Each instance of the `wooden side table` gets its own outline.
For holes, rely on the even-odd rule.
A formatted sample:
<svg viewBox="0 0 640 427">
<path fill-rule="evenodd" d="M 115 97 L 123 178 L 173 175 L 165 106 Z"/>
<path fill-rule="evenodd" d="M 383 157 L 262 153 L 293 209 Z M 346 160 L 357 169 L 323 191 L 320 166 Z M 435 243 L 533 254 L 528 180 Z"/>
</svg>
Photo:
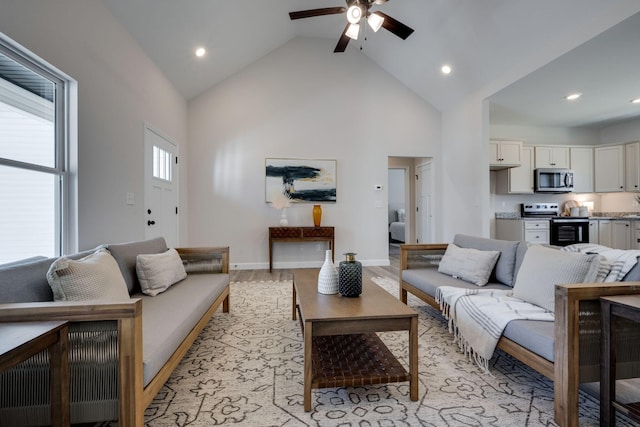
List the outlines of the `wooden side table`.
<svg viewBox="0 0 640 427">
<path fill-rule="evenodd" d="M 68 358 L 68 322 L 64 321 L 42 322 L 0 323 L 0 374 L 44 350 L 48 348 L 50 363 L 51 426 L 70 426 L 70 420 L 69 408 L 70 398 L 69 369 Z"/>
<path fill-rule="evenodd" d="M 273 244 L 275 242 L 301 242 L 324 241 L 328 242 L 330 251 L 332 249 L 332 259 L 335 263 L 334 247 L 335 247 L 334 227 L 269 227 L 269 271 L 272 272 Z"/>
<path fill-rule="evenodd" d="M 617 410 L 634 420 L 640 422 L 640 402 L 624 404 L 616 401 L 616 341 L 617 325 L 616 318 L 624 318 L 640 324 L 640 295 L 621 295 L 621 296 L 600 297 L 602 322 L 601 335 L 601 363 L 600 386 L 600 426 L 606 426 L 615 425 L 615 411 Z"/>
</svg>

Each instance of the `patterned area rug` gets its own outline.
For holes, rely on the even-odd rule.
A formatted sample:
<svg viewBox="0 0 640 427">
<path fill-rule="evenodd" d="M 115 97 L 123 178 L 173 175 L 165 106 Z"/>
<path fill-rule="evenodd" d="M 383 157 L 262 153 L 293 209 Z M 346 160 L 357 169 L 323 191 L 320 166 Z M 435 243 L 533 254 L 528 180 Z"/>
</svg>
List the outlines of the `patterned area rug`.
<svg viewBox="0 0 640 427">
<path fill-rule="evenodd" d="M 261 426 L 547 426 L 553 426 L 553 386 L 550 381 L 499 350 L 491 361 L 491 375 L 483 374 L 474 363 L 460 353 L 439 313 L 414 297 L 408 304 L 419 313 L 419 400 L 413 403 L 408 396 L 408 382 L 374 386 L 312 390 L 312 412 L 303 411 L 303 358 L 302 337 L 299 322 L 291 320 L 291 282 L 234 282 L 231 286 L 231 314 L 217 313 L 146 412 L 145 423 L 149 426 L 201 426 L 226 425 Z M 391 351 L 406 365 L 408 335 L 405 331 L 379 334 Z M 598 426 L 599 404 L 586 395 L 581 395 L 580 426 Z M 374 281 L 394 295 L 398 295 L 397 281 L 377 277 Z M 618 425 L 632 425 L 620 418 Z"/>
</svg>

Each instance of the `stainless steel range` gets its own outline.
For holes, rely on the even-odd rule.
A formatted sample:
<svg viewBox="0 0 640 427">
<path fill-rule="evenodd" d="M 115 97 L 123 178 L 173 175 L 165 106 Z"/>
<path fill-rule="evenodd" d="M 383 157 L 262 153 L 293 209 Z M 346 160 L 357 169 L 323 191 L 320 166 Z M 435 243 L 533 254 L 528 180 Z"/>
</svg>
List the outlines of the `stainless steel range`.
<svg viewBox="0 0 640 427">
<path fill-rule="evenodd" d="M 530 218 L 549 219 L 550 223 L 550 245 L 565 246 L 577 243 L 589 243 L 589 221 L 588 217 L 559 216 L 560 209 L 558 203 L 523 203 L 521 206 L 521 215 L 525 218 Z"/>
</svg>

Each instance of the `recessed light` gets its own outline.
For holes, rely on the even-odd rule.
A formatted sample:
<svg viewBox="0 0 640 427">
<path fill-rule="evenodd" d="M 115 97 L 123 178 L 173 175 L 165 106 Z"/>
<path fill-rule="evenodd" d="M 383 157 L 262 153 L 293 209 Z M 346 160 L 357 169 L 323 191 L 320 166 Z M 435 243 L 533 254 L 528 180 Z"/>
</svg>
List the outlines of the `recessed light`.
<svg viewBox="0 0 640 427">
<path fill-rule="evenodd" d="M 629 102 L 636 104 L 640 104 L 640 98 L 636 98 L 634 99 L 633 99 Z"/>
<path fill-rule="evenodd" d="M 566 100 L 571 100 L 569 101 L 575 100 L 581 97 L 582 94 L 580 93 L 574 93 L 565 97 Z"/>
<path fill-rule="evenodd" d="M 201 57 L 205 55 L 206 54 L 206 50 L 204 48 L 200 47 L 195 50 L 195 54 L 197 57 Z"/>
<path fill-rule="evenodd" d="M 451 66 L 447 65 L 443 65 L 441 68 L 441 72 L 446 75 L 450 74 L 452 71 L 452 70 Z"/>
</svg>

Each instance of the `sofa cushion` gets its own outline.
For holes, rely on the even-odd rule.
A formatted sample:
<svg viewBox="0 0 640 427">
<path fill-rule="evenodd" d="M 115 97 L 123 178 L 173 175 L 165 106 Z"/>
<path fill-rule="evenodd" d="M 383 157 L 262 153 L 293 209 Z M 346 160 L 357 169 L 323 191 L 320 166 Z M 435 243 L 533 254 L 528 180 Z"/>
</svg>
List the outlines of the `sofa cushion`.
<svg viewBox="0 0 640 427">
<path fill-rule="evenodd" d="M 449 244 L 444 255 L 439 264 L 438 271 L 474 284 L 478 286 L 485 286 L 500 254 L 500 251 L 483 251 L 471 248 L 461 248 L 455 244 Z"/>
<path fill-rule="evenodd" d="M 511 340 L 525 348 L 552 362 L 553 362 L 555 357 L 554 350 L 555 337 L 554 332 L 554 328 L 555 322 L 540 321 L 532 320 L 513 320 L 507 324 L 503 332 L 503 336 Z"/>
<path fill-rule="evenodd" d="M 165 252 L 168 249 L 164 238 L 160 237 L 154 239 L 117 244 L 109 244 L 107 247 L 115 259 L 119 266 L 130 294 L 139 293 L 141 290 L 136 270 L 136 258 L 138 254 L 148 254 Z"/>
<path fill-rule="evenodd" d="M 567 252 L 538 245 L 530 245 L 525 255 L 513 289 L 513 296 L 554 312 L 555 296 L 555 284 L 594 282 L 598 269 L 600 256 L 596 254 L 589 255 Z"/>
<path fill-rule="evenodd" d="M 197 274 L 189 276 L 160 295 L 153 297 L 140 293 L 132 295 L 142 299 L 143 371 L 143 382 L 145 386 L 152 380 L 184 339 L 229 284 L 229 274 Z"/>
<path fill-rule="evenodd" d="M 435 297 L 436 289 L 441 286 L 450 286 L 467 289 L 477 289 L 476 285 L 450 276 L 439 272 L 434 268 L 426 268 L 422 269 L 410 269 L 402 271 L 402 280 L 413 286 L 432 297 Z M 512 289 L 500 283 L 492 283 L 490 282 L 482 288 L 487 289 Z"/>
<path fill-rule="evenodd" d="M 48 283 L 51 287 L 55 301 L 115 300 L 129 300 L 129 295 L 124 280 L 116 262 L 107 249 L 102 248 L 91 254 L 78 260 L 73 260 L 67 257 L 61 257 L 52 263 L 46 275 Z"/>
<path fill-rule="evenodd" d="M 498 259 L 493 272 L 489 279 L 490 282 L 499 282 L 509 286 L 513 286 L 515 279 L 516 253 L 520 242 L 485 238 L 460 234 L 454 236 L 453 243 L 460 247 L 482 250 L 499 251 L 500 255 Z"/>
<path fill-rule="evenodd" d="M 142 292 L 153 297 L 165 291 L 174 284 L 186 278 L 187 274 L 181 259 L 177 251 L 172 248 L 165 252 L 154 254 L 139 254 L 137 257 L 136 269 Z"/>
</svg>

